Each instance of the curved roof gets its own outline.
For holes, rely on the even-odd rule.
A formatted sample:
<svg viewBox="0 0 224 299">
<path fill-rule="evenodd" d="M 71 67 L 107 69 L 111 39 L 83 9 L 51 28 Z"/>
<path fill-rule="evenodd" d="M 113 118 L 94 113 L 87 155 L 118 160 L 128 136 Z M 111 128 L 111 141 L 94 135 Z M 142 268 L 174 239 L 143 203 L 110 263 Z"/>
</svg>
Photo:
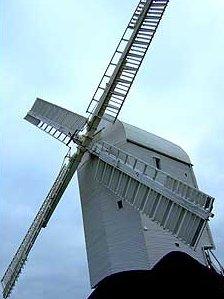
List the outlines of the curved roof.
<svg viewBox="0 0 224 299">
<path fill-rule="evenodd" d="M 128 124 L 122 122 L 125 131 L 126 137 L 126 139 L 135 143 L 143 146 L 147 148 L 155 151 L 159 153 L 164 154 L 173 158 L 179 160 L 188 164 L 191 164 L 190 158 L 187 154 L 182 148 L 171 142 L 158 136 Z"/>
</svg>

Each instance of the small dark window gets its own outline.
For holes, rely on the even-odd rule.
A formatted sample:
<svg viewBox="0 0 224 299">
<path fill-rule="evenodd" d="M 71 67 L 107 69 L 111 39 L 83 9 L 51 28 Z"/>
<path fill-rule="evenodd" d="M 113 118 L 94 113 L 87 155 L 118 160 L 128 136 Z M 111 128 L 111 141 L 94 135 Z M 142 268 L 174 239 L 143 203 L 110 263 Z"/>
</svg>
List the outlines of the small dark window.
<svg viewBox="0 0 224 299">
<path fill-rule="evenodd" d="M 185 175 L 186 178 L 188 176 L 186 172 Z"/>
<path fill-rule="evenodd" d="M 178 248 L 180 246 L 179 243 L 175 242 L 175 244 Z"/>
<path fill-rule="evenodd" d="M 117 204 L 119 209 L 123 208 L 123 205 L 122 200 L 118 201 Z"/>
<path fill-rule="evenodd" d="M 154 158 L 155 160 L 156 168 L 159 169 L 161 169 L 161 166 L 160 159 L 156 157 Z"/>
</svg>

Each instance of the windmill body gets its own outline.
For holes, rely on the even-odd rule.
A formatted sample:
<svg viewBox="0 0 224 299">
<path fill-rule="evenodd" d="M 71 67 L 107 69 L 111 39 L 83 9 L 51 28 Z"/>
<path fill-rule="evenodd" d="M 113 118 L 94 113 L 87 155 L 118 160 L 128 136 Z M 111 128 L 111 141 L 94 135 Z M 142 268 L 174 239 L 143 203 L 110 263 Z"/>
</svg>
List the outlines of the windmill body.
<svg viewBox="0 0 224 299">
<path fill-rule="evenodd" d="M 119 170 L 115 174 L 116 169 L 111 169 L 109 165 L 102 165 L 102 169 L 99 170 L 99 161 L 98 157 L 88 153 L 80 166 L 78 170 L 78 174 L 87 252 L 91 286 L 94 287 L 104 278 L 114 273 L 132 270 L 146 270 L 150 269 L 164 256 L 170 252 L 177 250 L 185 252 L 190 255 L 201 263 L 206 265 L 206 260 L 202 249 L 206 246 L 211 248 L 215 248 L 213 242 L 208 224 L 206 226 L 196 248 L 191 246 L 182 240 L 177 238 L 177 234 L 173 235 L 171 230 L 165 229 L 161 226 L 161 221 L 151 219 L 144 213 L 132 207 L 125 199 L 120 190 L 127 188 L 127 179 L 125 182 L 121 179 L 116 195 L 107 184 L 113 184 L 113 180 L 119 180 Z M 135 157 L 153 167 L 158 167 L 167 174 L 193 188 L 198 188 L 189 157 L 181 148 L 174 144 L 155 135 L 127 124 L 121 122 L 117 120 L 114 125 L 108 125 L 97 138 L 96 142 L 103 142 L 112 145 L 130 155 Z M 125 190 L 130 198 L 137 191 L 138 186 L 134 180 L 130 183 L 130 191 Z M 98 171 L 104 172 L 105 178 L 104 183 L 97 179 Z M 161 213 L 158 217 L 162 218 L 166 211 L 167 206 L 164 202 L 164 208 L 160 207 Z M 172 222 L 170 225 L 176 226 L 178 219 L 178 210 L 176 217 L 172 217 Z M 135 204 L 139 201 L 142 196 L 142 191 L 135 195 Z M 111 178 L 112 170 L 115 176 Z M 154 218 L 156 218 L 156 211 L 154 211 Z M 141 172 L 139 168 L 139 176 Z"/>
</svg>

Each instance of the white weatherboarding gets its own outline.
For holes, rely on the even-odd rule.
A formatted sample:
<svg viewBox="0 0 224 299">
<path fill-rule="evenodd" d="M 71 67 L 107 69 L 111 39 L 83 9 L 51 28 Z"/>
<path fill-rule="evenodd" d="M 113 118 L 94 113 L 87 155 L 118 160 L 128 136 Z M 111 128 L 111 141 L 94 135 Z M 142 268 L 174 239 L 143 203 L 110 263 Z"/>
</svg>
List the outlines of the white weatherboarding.
<svg viewBox="0 0 224 299">
<path fill-rule="evenodd" d="M 104 278 L 114 273 L 132 270 L 150 269 L 164 256 L 169 252 L 177 250 L 185 252 L 203 264 L 213 268 L 211 249 L 215 249 L 208 223 L 212 209 L 214 198 L 202 192 L 198 189 L 191 162 L 187 154 L 178 146 L 157 136 L 120 121 L 117 118 L 166 8 L 169 0 L 141 0 L 137 6 L 87 109 L 88 118 L 69 111 L 38 98 L 24 119 L 69 146 L 76 145 L 76 152 L 69 157 L 63 165 L 53 185 L 11 262 L 2 279 L 3 297 L 7 298 L 10 294 L 13 287 L 42 228 L 46 227 L 66 188 L 77 170 L 79 183 L 90 278 L 92 289 Z"/>
</svg>

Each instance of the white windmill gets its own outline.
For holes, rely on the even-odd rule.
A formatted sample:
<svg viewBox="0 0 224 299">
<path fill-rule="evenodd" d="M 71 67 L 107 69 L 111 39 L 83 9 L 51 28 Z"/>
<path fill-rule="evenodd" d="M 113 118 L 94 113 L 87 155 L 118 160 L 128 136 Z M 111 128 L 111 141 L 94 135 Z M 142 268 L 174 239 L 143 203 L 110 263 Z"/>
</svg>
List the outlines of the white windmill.
<svg viewBox="0 0 224 299">
<path fill-rule="evenodd" d="M 91 284 L 93 288 L 104 278 L 114 273 L 131 270 L 150 269 L 166 254 L 177 249 L 186 252 L 200 262 L 209 266 L 209 250 L 213 249 L 214 245 L 208 223 L 214 199 L 210 196 L 205 194 L 198 189 L 191 162 L 188 156 L 179 146 L 152 134 L 121 122 L 117 118 L 166 8 L 169 0 L 141 0 L 137 6 L 125 31 L 87 109 L 88 118 L 69 111 L 41 99 L 37 99 L 25 119 L 68 146 L 76 145 L 76 152 L 67 159 L 16 253 L 2 279 L 3 293 L 4 298 L 8 297 L 42 228 L 45 228 L 70 181 L 77 169 L 80 191 L 87 253 Z"/>
</svg>

